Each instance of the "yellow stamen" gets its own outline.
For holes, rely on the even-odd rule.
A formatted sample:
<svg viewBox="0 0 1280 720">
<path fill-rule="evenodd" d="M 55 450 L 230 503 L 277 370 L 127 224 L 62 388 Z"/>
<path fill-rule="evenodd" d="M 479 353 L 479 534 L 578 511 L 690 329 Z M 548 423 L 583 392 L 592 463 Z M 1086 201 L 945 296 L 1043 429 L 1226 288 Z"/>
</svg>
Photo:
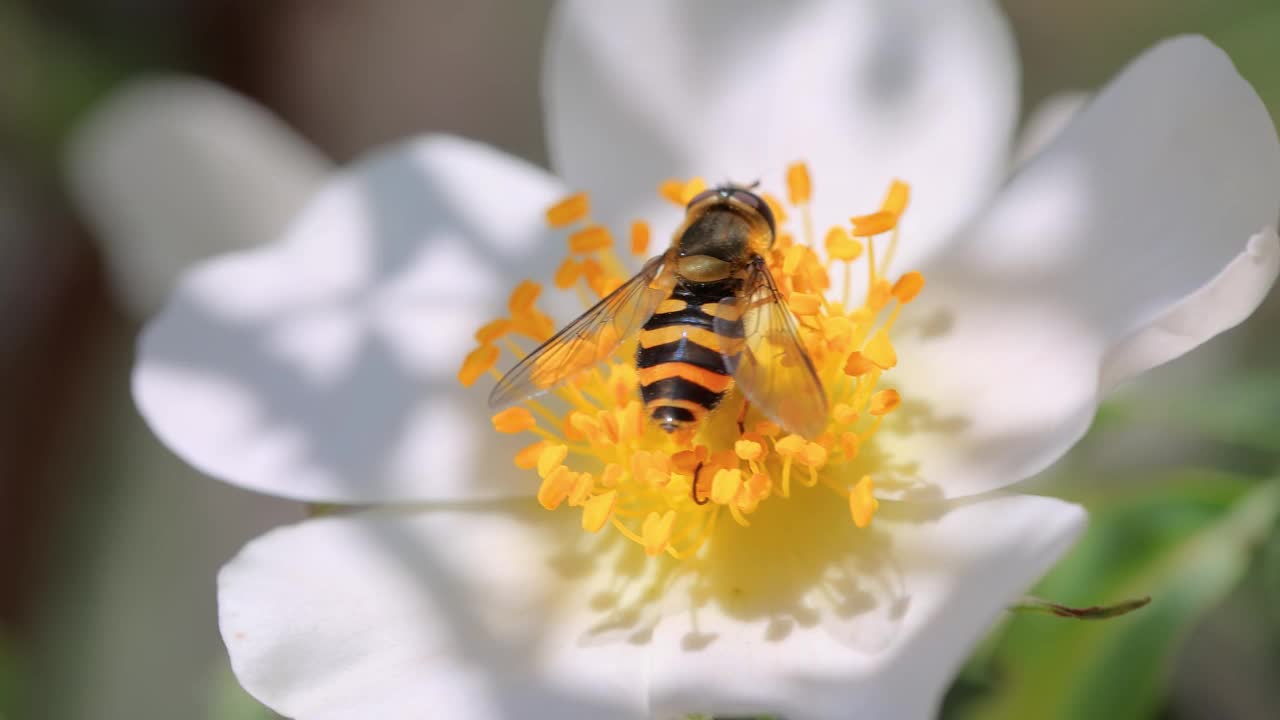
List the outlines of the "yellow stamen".
<svg viewBox="0 0 1280 720">
<path fill-rule="evenodd" d="M 660 196 L 672 203 L 683 208 L 686 204 L 684 200 L 685 182 L 677 179 L 669 179 L 663 181 L 659 187 L 659 192 Z"/>
<path fill-rule="evenodd" d="M 643 221 L 636 221 L 631 224 L 630 241 L 630 251 L 633 256 L 645 256 L 648 252 L 650 240 L 650 229 L 648 224 Z"/>
<path fill-rule="evenodd" d="M 844 367 L 845 374 L 855 377 L 865 375 L 877 369 L 877 364 L 868 358 L 861 351 L 854 351 L 848 357 Z"/>
<path fill-rule="evenodd" d="M 879 391 L 872 397 L 869 412 L 874 416 L 881 416 L 890 413 L 900 405 L 901 399 L 898 391 L 891 388 Z"/>
<path fill-rule="evenodd" d="M 857 421 L 859 414 L 853 407 L 846 403 L 838 403 L 831 410 L 833 420 L 837 423 L 843 425 L 848 425 Z"/>
<path fill-rule="evenodd" d="M 512 292 L 508 301 L 508 308 L 513 316 L 529 312 L 533 307 L 541 291 L 541 286 L 537 283 L 530 280 L 526 280 L 519 283 Z"/>
<path fill-rule="evenodd" d="M 879 506 L 878 500 L 874 497 L 874 483 L 870 475 L 863 477 L 854 487 L 849 496 L 849 506 L 854 524 L 861 529 L 869 527 L 874 514 Z"/>
<path fill-rule="evenodd" d="M 546 440 L 536 442 L 524 448 L 517 453 L 514 460 L 516 466 L 521 469 L 530 470 L 535 468 L 543 450 L 547 445 Z"/>
<path fill-rule="evenodd" d="M 583 271 L 583 267 L 581 263 L 571 258 L 566 258 L 555 272 L 554 279 L 554 284 L 558 289 L 565 290 L 574 286 L 582 275 Z"/>
<path fill-rule="evenodd" d="M 856 260 L 863 252 L 863 245 L 852 238 L 846 229 L 837 226 L 830 229 L 825 237 L 825 246 L 828 256 L 833 259 L 849 262 Z"/>
<path fill-rule="evenodd" d="M 582 527 L 586 532 L 595 533 L 602 529 L 613 513 L 617 500 L 618 493 L 615 489 L 588 499 L 583 506 L 582 517 Z"/>
<path fill-rule="evenodd" d="M 670 540 L 675 519 L 675 512 L 670 510 L 662 514 L 651 512 L 646 518 L 642 526 L 641 536 L 646 553 L 650 555 L 657 555 L 665 550 Z"/>
<path fill-rule="evenodd" d="M 878 211 L 868 215 L 856 216 L 850 219 L 853 226 L 853 236 L 858 237 L 868 237 L 878 235 L 892 230 L 897 223 L 899 217 L 892 213 L 884 211 Z"/>
<path fill-rule="evenodd" d="M 534 441 L 515 454 L 515 465 L 539 475 L 537 499 L 543 508 L 580 507 L 582 529 L 593 534 L 608 526 L 652 555 L 687 560 L 716 538 L 718 518 L 725 513 L 739 526 L 749 527 L 761 503 L 791 497 L 793 471 L 798 493 L 819 485 L 847 498 L 853 524 L 866 528 L 878 507 L 871 478 L 882 454 L 868 451 L 884 420 L 903 401 L 897 390 L 878 387 L 899 362 L 891 334 L 900 313 L 924 288 L 923 275 L 891 271 L 901 218 L 909 202 L 909 186 L 897 181 L 890 185 L 879 210 L 854 218 L 853 232 L 839 225 L 815 239 L 811 205 L 813 188 L 807 167 L 800 163 L 789 166 L 783 198 L 761 191 L 779 226 L 774 246 L 761 254 L 797 322 L 799 336 L 826 391 L 830 413 L 812 437 L 802 437 L 768 418 L 788 418 L 783 408 L 746 402 L 737 382 L 689 362 L 665 362 L 638 371 L 634 351 L 685 338 L 730 355 L 749 347 L 768 364 L 794 362 L 772 357 L 774 342 L 748 333 L 745 339 L 728 340 L 709 329 L 668 326 L 620 337 L 630 318 L 603 325 L 585 340 L 539 358 L 530 368 L 532 388 L 547 390 L 547 396 L 495 414 L 491 420 L 499 433 L 531 433 Z M 548 211 L 548 222 L 566 230 L 569 257 L 555 271 L 554 288 L 575 294 L 589 307 L 636 271 L 619 258 L 609 229 L 591 222 L 587 197 L 578 193 Z M 470 385 L 494 370 L 503 349 L 517 360 L 557 331 L 556 323 L 539 306 L 541 286 L 528 280 L 512 290 L 507 314 L 476 331 L 478 346 L 461 364 L 458 381 Z M 674 378 L 726 394 L 719 410 L 712 411 L 686 397 L 662 400 L 693 413 L 694 422 L 669 435 L 650 422 L 650 408 L 639 399 L 636 388 Z M 684 206 L 707 185 L 701 178 L 665 181 L 659 191 L 668 201 Z M 628 251 L 639 258 L 652 252 L 650 226 L 638 220 L 629 226 Z M 866 263 L 866 296 L 852 301 L 847 293 L 855 264 Z M 725 321 L 741 317 L 741 308 L 703 306 L 702 312 Z M 659 313 L 683 312 L 687 301 L 667 297 L 656 306 Z M 834 274 L 843 274 L 844 298 L 828 297 Z M 891 232 L 887 252 L 876 253 L 875 235 Z M 824 241 L 825 256 L 814 251 L 817 241 Z"/>
<path fill-rule="evenodd" d="M 721 469 L 717 471 L 713 479 L 711 493 L 711 501 L 718 504 L 728 504 L 734 501 L 743 483 L 741 470 L 735 469 Z"/>
<path fill-rule="evenodd" d="M 512 322 L 504 318 L 500 318 L 486 324 L 476 331 L 475 336 L 476 341 L 481 344 L 486 344 L 491 343 L 500 338 L 512 330 Z"/>
<path fill-rule="evenodd" d="M 573 474 L 567 467 L 561 465 L 543 479 L 537 494 L 537 500 L 544 509 L 553 510 L 559 507 L 568 497 L 574 481 Z"/>
<path fill-rule="evenodd" d="M 904 213 L 908 203 L 910 194 L 910 188 L 908 184 L 895 178 L 892 182 L 884 200 L 881 206 L 881 210 L 892 214 L 896 216 L 900 216 Z"/>
<path fill-rule="evenodd" d="M 901 304 L 906 304 L 912 301 L 924 287 L 924 279 L 922 274 L 915 271 L 904 273 L 894 284 L 891 293 Z"/>
<path fill-rule="evenodd" d="M 787 168 L 786 179 L 788 190 L 788 196 L 791 204 L 799 206 L 808 203 L 811 197 L 811 187 L 810 178 L 807 167 L 804 163 L 794 163 Z"/>
<path fill-rule="evenodd" d="M 564 227 L 574 223 L 584 218 L 589 214 L 590 208 L 589 199 L 587 193 L 579 192 L 565 198 L 546 211 L 547 224 L 554 228 Z"/>
<path fill-rule="evenodd" d="M 545 479 L 553 470 L 562 465 L 568 454 L 568 447 L 565 445 L 547 445 L 542 450 L 537 459 L 537 466 L 538 475 Z"/>
<path fill-rule="evenodd" d="M 819 295 L 808 293 L 793 293 L 788 301 L 790 308 L 795 315 L 800 316 L 809 316 L 816 315 L 821 309 L 823 305 L 823 298 Z"/>
<path fill-rule="evenodd" d="M 855 459 L 859 454 L 861 441 L 859 436 L 855 433 L 851 432 L 846 432 L 841 434 L 840 443 L 840 448 L 845 460 L 848 461 Z"/>
<path fill-rule="evenodd" d="M 689 180 L 684 186 L 682 190 L 682 204 L 686 205 L 697 195 L 707 189 L 707 183 L 703 178 L 695 177 Z"/>
<path fill-rule="evenodd" d="M 761 443 L 748 439 L 743 439 L 735 442 L 734 449 L 737 456 L 742 459 L 748 461 L 758 461 L 763 457 L 764 449 Z"/>
<path fill-rule="evenodd" d="M 608 249 L 613 246 L 613 239 L 606 227 L 598 225 L 593 225 L 575 232 L 569 236 L 568 243 L 571 252 L 580 253 L 586 253 Z"/>
<path fill-rule="evenodd" d="M 863 350 L 862 355 L 872 363 L 881 369 L 890 369 L 897 365 L 897 354 L 887 332 L 881 329 L 876 332 Z"/>
<path fill-rule="evenodd" d="M 514 434 L 532 429 L 536 426 L 536 421 L 530 411 L 522 407 L 510 407 L 492 416 L 492 423 L 497 431 L 506 434 Z"/>
<path fill-rule="evenodd" d="M 482 375 L 495 365 L 499 355 L 499 350 L 496 346 L 488 345 L 482 345 L 467 355 L 458 373 L 458 382 L 465 387 L 471 387 L 478 379 Z"/>
</svg>

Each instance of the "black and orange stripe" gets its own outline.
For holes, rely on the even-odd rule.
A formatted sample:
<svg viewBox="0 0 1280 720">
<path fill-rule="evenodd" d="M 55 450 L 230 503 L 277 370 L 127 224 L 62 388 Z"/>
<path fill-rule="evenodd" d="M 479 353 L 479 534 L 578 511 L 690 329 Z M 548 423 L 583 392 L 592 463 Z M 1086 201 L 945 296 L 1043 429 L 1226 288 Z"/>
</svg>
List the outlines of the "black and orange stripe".
<svg viewBox="0 0 1280 720">
<path fill-rule="evenodd" d="M 735 319 L 726 335 L 716 331 L 715 322 L 719 303 L 723 298 L 736 296 L 742 280 L 730 278 L 712 283 L 678 283 L 669 298 L 660 305 L 644 326 L 640 334 L 636 358 L 641 395 L 649 415 L 663 430 L 670 432 L 695 425 L 719 404 L 732 385 L 732 379 L 726 365 L 726 355 L 732 358 L 740 351 L 743 336 L 741 320 Z"/>
</svg>

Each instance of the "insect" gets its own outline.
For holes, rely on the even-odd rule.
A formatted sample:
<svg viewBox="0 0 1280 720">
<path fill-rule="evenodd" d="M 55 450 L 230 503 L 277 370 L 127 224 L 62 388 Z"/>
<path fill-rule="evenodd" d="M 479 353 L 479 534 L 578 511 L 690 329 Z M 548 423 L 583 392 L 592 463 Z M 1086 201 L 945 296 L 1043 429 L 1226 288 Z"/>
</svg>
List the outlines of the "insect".
<svg viewBox="0 0 1280 720">
<path fill-rule="evenodd" d="M 636 363 L 640 394 L 649 417 L 665 432 L 691 434 L 734 386 L 764 415 L 788 431 L 812 438 L 823 430 L 827 414 L 825 391 L 797 334 L 796 325 L 761 255 L 773 245 L 776 229 L 773 213 L 761 198 L 746 188 L 726 184 L 697 194 L 687 205 L 686 214 L 667 251 L 647 261 L 639 272 L 528 355 L 497 383 L 488 401 L 494 411 L 549 391 L 608 356 L 625 340 L 637 335 Z"/>
</svg>

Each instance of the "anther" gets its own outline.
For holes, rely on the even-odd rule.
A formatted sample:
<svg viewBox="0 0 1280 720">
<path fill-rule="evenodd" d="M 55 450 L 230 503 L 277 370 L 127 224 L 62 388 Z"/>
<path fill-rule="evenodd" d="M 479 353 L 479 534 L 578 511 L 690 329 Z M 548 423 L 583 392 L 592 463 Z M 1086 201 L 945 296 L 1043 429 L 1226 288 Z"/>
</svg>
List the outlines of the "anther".
<svg viewBox="0 0 1280 720">
<path fill-rule="evenodd" d="M 741 439 L 735 442 L 734 449 L 737 456 L 743 460 L 751 462 L 759 461 L 763 457 L 764 451 L 763 446 L 759 443 L 749 439 Z"/>
<path fill-rule="evenodd" d="M 838 403 L 831 410 L 832 419 L 838 424 L 843 425 L 848 425 L 857 421 L 859 414 L 853 407 L 846 403 Z"/>
<path fill-rule="evenodd" d="M 896 226 L 899 217 L 891 212 L 879 211 L 868 215 L 856 216 L 850 219 L 853 226 L 852 234 L 856 237 L 869 237 L 882 234 L 891 230 Z"/>
<path fill-rule="evenodd" d="M 508 308 L 513 316 L 531 310 L 541 291 L 541 285 L 531 280 L 524 280 L 515 287 L 508 300 Z"/>
<path fill-rule="evenodd" d="M 822 297 L 816 294 L 808 293 L 793 293 L 788 299 L 788 305 L 793 313 L 798 316 L 812 316 L 818 314 L 822 307 L 823 301 Z"/>
<path fill-rule="evenodd" d="M 825 246 L 828 256 L 835 260 L 852 261 L 857 259 L 863 252 L 863 247 L 861 243 L 853 239 L 845 229 L 839 226 L 830 228 L 825 239 Z"/>
<path fill-rule="evenodd" d="M 909 201 L 910 191 L 910 186 L 906 183 L 900 180 L 895 179 L 891 183 L 881 207 L 882 211 L 890 213 L 896 216 L 901 216 L 905 210 Z"/>
<path fill-rule="evenodd" d="M 525 470 L 529 470 L 537 467 L 539 458 L 543 450 L 546 446 L 546 441 L 538 441 L 522 449 L 516 453 L 514 460 L 515 465 L 519 468 Z"/>
<path fill-rule="evenodd" d="M 566 290 L 572 287 L 578 280 L 582 276 L 583 270 L 582 264 L 572 258 L 566 258 L 555 272 L 554 279 L 554 283 L 557 288 L 562 290 Z"/>
<path fill-rule="evenodd" d="M 901 304 L 906 304 L 912 301 L 924 287 L 925 281 L 923 275 L 919 272 L 915 271 L 911 271 L 904 274 L 894 283 L 891 293 Z"/>
<path fill-rule="evenodd" d="M 591 498 L 584 503 L 582 513 L 582 527 L 586 532 L 596 533 L 608 522 L 616 504 L 618 494 L 616 490 L 609 491 Z"/>
<path fill-rule="evenodd" d="M 511 407 L 492 416 L 492 422 L 495 429 L 499 432 L 507 434 L 516 434 L 536 427 L 536 422 L 530 411 L 522 407 Z"/>
<path fill-rule="evenodd" d="M 840 438 L 840 447 L 846 462 L 855 459 L 858 455 L 860 450 L 861 440 L 859 436 L 853 432 L 843 432 Z"/>
<path fill-rule="evenodd" d="M 860 351 L 853 351 L 848 357 L 844 367 L 844 371 L 847 375 L 858 377 L 869 373 L 878 369 L 878 366 Z"/>
<path fill-rule="evenodd" d="M 811 188 L 810 179 L 807 167 L 804 163 L 794 163 L 787 168 L 786 178 L 789 199 L 792 205 L 801 205 L 809 202 L 811 197 Z"/>
<path fill-rule="evenodd" d="M 707 183 L 702 177 L 694 177 L 684 184 L 682 191 L 682 199 L 681 204 L 686 205 L 697 195 L 707 189 Z"/>
<path fill-rule="evenodd" d="M 474 336 L 477 342 L 481 344 L 491 343 L 503 336 L 512 330 L 512 322 L 505 318 L 500 318 L 486 324 L 476 331 Z"/>
<path fill-rule="evenodd" d="M 717 504 L 726 505 L 734 501 L 743 483 L 742 473 L 740 469 L 725 469 L 721 468 L 713 477 L 711 495 L 710 499 Z"/>
<path fill-rule="evenodd" d="M 568 446 L 562 445 L 550 445 L 543 448 L 539 454 L 536 463 L 537 470 L 540 477 L 545 478 L 556 468 L 562 465 L 568 454 Z"/>
<path fill-rule="evenodd" d="M 899 406 L 901 402 L 901 397 L 897 390 L 889 388 L 877 392 L 872 396 L 869 408 L 869 412 L 874 416 L 882 416 L 891 412 Z"/>
<path fill-rule="evenodd" d="M 684 197 L 685 182 L 677 179 L 669 179 L 663 181 L 659 186 L 658 192 L 660 196 L 670 202 L 683 208 L 685 206 Z"/>
<path fill-rule="evenodd" d="M 544 509 L 553 510 L 559 507 L 567 497 L 572 488 L 573 474 L 567 467 L 561 465 L 551 472 L 541 483 L 537 495 L 537 500 Z"/>
<path fill-rule="evenodd" d="M 851 491 L 849 497 L 849 505 L 854 525 L 860 529 L 865 529 L 870 525 L 872 518 L 879 505 L 878 501 L 874 496 L 874 483 L 871 476 L 867 475 L 862 478 Z"/>
<path fill-rule="evenodd" d="M 465 387 L 471 387 L 478 379 L 482 375 L 495 365 L 499 355 L 499 350 L 496 346 L 488 345 L 481 345 L 466 356 L 457 376 L 458 382 Z"/>
<path fill-rule="evenodd" d="M 548 225 L 554 228 L 567 226 L 584 218 L 588 215 L 590 207 L 588 194 L 579 192 L 565 198 L 546 211 L 546 218 Z"/>
<path fill-rule="evenodd" d="M 636 256 L 643 256 L 647 254 L 650 241 L 650 229 L 648 224 L 643 221 L 635 221 L 631 224 L 630 235 L 630 252 Z"/>
<path fill-rule="evenodd" d="M 674 511 L 669 510 L 660 516 L 657 512 L 650 512 L 643 523 L 641 533 L 646 553 L 652 556 L 657 555 L 666 549 L 669 542 L 675 519 Z"/>
<path fill-rule="evenodd" d="M 887 370 L 897 365 L 897 357 L 896 352 L 887 332 L 882 328 L 875 333 L 862 351 L 863 356 L 878 367 Z"/>
<path fill-rule="evenodd" d="M 612 247 L 613 239 L 607 228 L 601 225 L 593 225 L 570 234 L 568 241 L 568 245 L 571 252 L 580 253 L 587 253 L 606 249 Z"/>
</svg>

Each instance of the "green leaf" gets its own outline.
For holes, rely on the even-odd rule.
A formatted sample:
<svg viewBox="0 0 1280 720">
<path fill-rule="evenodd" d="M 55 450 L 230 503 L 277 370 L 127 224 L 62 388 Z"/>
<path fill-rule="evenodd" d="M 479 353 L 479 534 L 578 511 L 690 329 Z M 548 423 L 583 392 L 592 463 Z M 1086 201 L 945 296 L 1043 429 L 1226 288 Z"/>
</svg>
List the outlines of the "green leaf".
<svg viewBox="0 0 1280 720">
<path fill-rule="evenodd" d="M 1152 603 L 1138 612 L 1097 624 L 1022 613 L 1010 619 L 996 639 L 996 650 L 985 662 L 987 687 L 977 692 L 970 679 L 947 708 L 950 716 L 994 720 L 1035 717 L 1062 720 L 1105 717 L 1127 718 L 1152 716 L 1159 708 L 1173 655 L 1201 615 L 1221 601 L 1243 578 L 1255 554 L 1272 530 L 1280 510 L 1280 482 L 1253 483 L 1206 475 L 1204 482 L 1159 487 L 1097 510 L 1088 532 L 1070 556 L 1037 588 L 1036 594 L 1063 603 L 1113 603 L 1150 594 Z"/>
<path fill-rule="evenodd" d="M 1218 379 L 1199 388 L 1176 394 L 1171 401 L 1170 416 L 1174 422 L 1198 431 L 1217 440 L 1270 453 L 1280 453 L 1280 372 L 1268 370 L 1245 373 L 1235 373 Z"/>
<path fill-rule="evenodd" d="M 1230 56 L 1240 72 L 1253 86 L 1265 104 L 1274 120 L 1280 123 L 1280 69 L 1275 60 L 1276 37 L 1280 37 L 1280 11 L 1273 3 L 1261 2 L 1256 12 L 1231 14 L 1232 21 L 1220 28 L 1207 31 L 1209 38 L 1220 45 Z"/>
</svg>

